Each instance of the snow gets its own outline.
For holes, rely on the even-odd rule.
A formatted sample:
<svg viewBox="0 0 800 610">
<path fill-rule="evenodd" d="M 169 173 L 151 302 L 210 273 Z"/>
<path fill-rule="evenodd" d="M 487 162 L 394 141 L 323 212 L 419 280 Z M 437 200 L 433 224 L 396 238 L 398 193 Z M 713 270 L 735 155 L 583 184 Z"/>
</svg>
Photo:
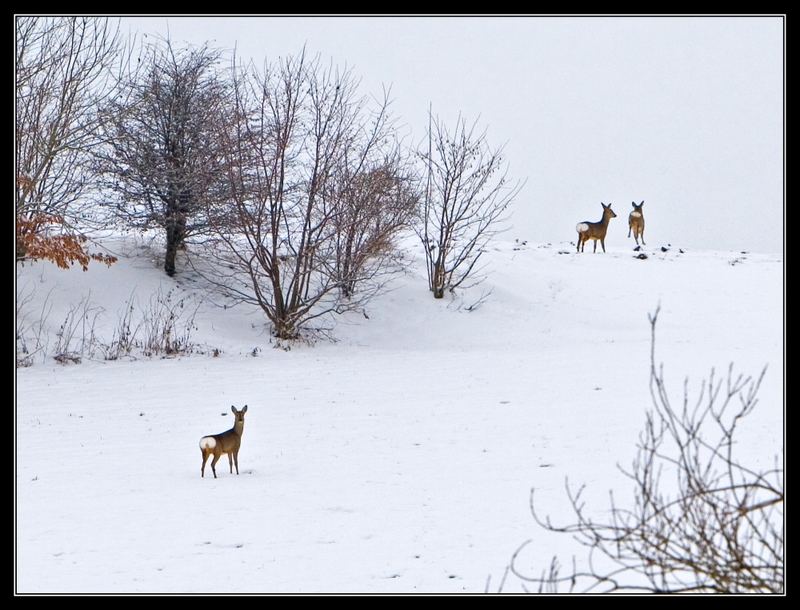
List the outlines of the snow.
<svg viewBox="0 0 800 610">
<path fill-rule="evenodd" d="M 572 243 L 495 242 L 486 256 L 491 274 L 485 283 L 458 297 L 435 301 L 427 290 L 420 246 L 409 244 L 409 270 L 365 311 L 339 320 L 332 341 L 275 345 L 259 312 L 243 307 L 223 309 L 204 299 L 188 271 L 169 279 L 158 266 L 157 251 L 121 238 L 106 245 L 123 256 L 115 266 L 62 271 L 45 262 L 17 267 L 18 291 L 34 295 L 18 315 L 35 321 L 47 299 L 50 347 L 68 309 L 86 296 L 97 313 L 95 333 L 107 342 L 131 294 L 141 306 L 161 289 L 199 304 L 192 339 L 203 351 L 181 358 L 84 359 L 64 366 L 41 354 L 16 374 L 16 588 L 19 593 L 181 593 L 360 592 L 377 593 L 523 591 L 520 581 L 502 577 L 513 552 L 528 540 L 523 559 L 533 572 L 544 570 L 555 553 L 566 563 L 582 550 L 569 537 L 544 532 L 530 517 L 530 491 L 535 487 L 538 512 L 564 524 L 572 515 L 564 484 L 586 485 L 585 504 L 602 516 L 608 509 L 608 490 L 624 501 L 630 485 L 616 465 L 630 466 L 649 401 L 650 329 L 647 316 L 661 304 L 655 355 L 676 398 L 681 396 L 685 376 L 692 396 L 713 367 L 756 375 L 768 364 L 757 410 L 742 423 L 741 449 L 752 465 L 770 465 L 783 448 L 783 371 L 784 262 L 779 254 L 646 248 L 647 260 L 636 259 L 632 241 L 610 237 L 606 253 L 576 253 Z M 200 476 L 199 439 L 232 427 L 231 405 L 252 405 L 245 422 L 237 477 L 221 459 L 217 478 Z"/>
</svg>

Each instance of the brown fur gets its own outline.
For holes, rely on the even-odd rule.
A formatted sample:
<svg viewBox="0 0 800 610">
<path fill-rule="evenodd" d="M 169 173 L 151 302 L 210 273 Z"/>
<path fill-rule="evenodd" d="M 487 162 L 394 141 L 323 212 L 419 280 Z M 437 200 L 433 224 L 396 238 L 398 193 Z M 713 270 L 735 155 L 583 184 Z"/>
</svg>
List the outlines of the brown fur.
<svg viewBox="0 0 800 610">
<path fill-rule="evenodd" d="M 631 238 L 631 231 L 638 247 L 640 236 L 643 245 L 646 245 L 643 238 L 644 226 L 644 217 L 642 211 L 642 207 L 645 201 L 642 201 L 638 206 L 634 201 L 632 204 L 634 211 L 629 214 L 629 231 L 628 238 Z"/>
<path fill-rule="evenodd" d="M 211 435 L 201 438 L 200 444 L 202 445 L 205 438 L 212 438 L 216 441 L 213 448 L 201 447 L 202 458 L 201 477 L 204 477 L 204 469 L 208 458 L 213 455 L 214 457 L 211 463 L 211 467 L 215 478 L 217 478 L 215 467 L 216 464 L 223 454 L 228 454 L 231 475 L 233 472 L 233 467 L 235 462 L 237 476 L 239 474 L 238 465 L 238 454 L 240 447 L 244 423 L 244 415 L 247 410 L 247 405 L 245 405 L 240 412 L 232 405 L 231 410 L 235 416 L 234 426 L 229 430 L 219 434 Z"/>
<path fill-rule="evenodd" d="M 580 252 L 584 251 L 586 242 L 590 239 L 594 239 L 594 248 L 593 252 L 596 252 L 597 240 L 600 240 L 603 252 L 605 252 L 604 240 L 606 235 L 610 219 L 617 216 L 611 209 L 611 203 L 607 206 L 601 202 L 603 209 L 603 216 L 601 220 L 597 222 L 582 221 L 588 228 L 584 231 L 578 231 L 578 238 L 577 251 Z"/>
</svg>

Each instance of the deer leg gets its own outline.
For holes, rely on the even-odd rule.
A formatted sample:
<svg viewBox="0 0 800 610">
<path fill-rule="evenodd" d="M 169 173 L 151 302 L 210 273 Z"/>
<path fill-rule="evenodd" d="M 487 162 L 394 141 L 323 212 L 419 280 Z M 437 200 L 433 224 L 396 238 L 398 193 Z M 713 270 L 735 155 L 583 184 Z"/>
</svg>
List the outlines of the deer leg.
<svg viewBox="0 0 800 610">
<path fill-rule="evenodd" d="M 632 237 L 631 236 L 631 233 L 632 225 L 629 225 L 629 229 L 628 238 Z M 634 236 L 635 238 L 635 234 L 634 232 Z"/>
<path fill-rule="evenodd" d="M 230 472 L 232 475 L 233 471 L 233 460 L 232 453 L 229 452 L 227 455 L 229 462 Z"/>
<path fill-rule="evenodd" d="M 593 253 L 596 253 L 597 238 L 596 240 L 595 238 L 594 242 Z"/>
<path fill-rule="evenodd" d="M 215 478 L 217 478 L 215 467 L 216 463 L 217 463 L 221 456 L 221 454 L 215 454 L 214 458 L 211 463 L 212 473 L 213 471 L 214 477 Z"/>
<path fill-rule="evenodd" d="M 233 458 L 235 463 L 237 476 L 239 474 L 238 463 L 238 450 L 236 450 L 233 454 Z"/>
<path fill-rule="evenodd" d="M 201 469 L 201 478 L 204 477 L 204 470 L 208 457 L 208 453 L 206 453 L 206 451 L 201 449 L 201 451 L 203 459 Z"/>
<path fill-rule="evenodd" d="M 601 239 L 601 244 L 603 252 L 605 253 L 604 239 L 605 238 Z"/>
<path fill-rule="evenodd" d="M 642 244 L 645 245 L 643 234 L 644 230 L 642 229 L 640 232 L 640 236 L 642 240 Z"/>
</svg>

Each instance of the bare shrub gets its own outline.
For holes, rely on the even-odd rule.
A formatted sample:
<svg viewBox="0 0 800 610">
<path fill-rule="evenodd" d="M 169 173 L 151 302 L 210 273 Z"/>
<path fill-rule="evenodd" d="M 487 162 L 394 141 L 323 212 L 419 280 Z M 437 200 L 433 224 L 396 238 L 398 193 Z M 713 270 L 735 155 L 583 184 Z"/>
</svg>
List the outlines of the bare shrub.
<svg viewBox="0 0 800 610">
<path fill-rule="evenodd" d="M 77 304 L 70 306 L 62 322 L 54 334 L 53 348 L 49 350 L 50 336 L 47 331 L 47 322 L 52 310 L 49 292 L 43 301 L 37 318 L 31 311 L 35 293 L 31 287 L 20 291 L 17 301 L 16 348 L 17 367 L 26 367 L 33 364 L 35 357 L 52 358 L 61 364 L 80 363 L 85 359 L 101 358 L 111 360 L 142 355 L 147 357 L 184 355 L 194 353 L 208 353 L 216 357 L 221 353 L 218 348 L 194 343 L 193 334 L 197 329 L 195 318 L 201 302 L 187 296 L 177 297 L 173 289 L 165 293 L 159 288 L 150 298 L 146 306 L 140 307 L 133 292 L 124 303 L 113 327 L 111 339 L 108 343 L 97 332 L 97 323 L 105 310 L 91 303 L 91 294 L 84 296 Z"/>
<path fill-rule="evenodd" d="M 146 357 L 161 356 L 173 356 L 192 353 L 198 350 L 198 346 L 192 340 L 192 334 L 197 329 L 195 318 L 200 302 L 190 303 L 187 297 L 176 298 L 174 289 L 165 293 L 159 288 L 150 298 L 146 306 L 142 308 L 138 306 L 135 294 L 131 294 L 118 316 L 111 342 L 106 349 L 105 356 L 106 360 L 115 360 L 125 357 L 130 357 L 140 353 Z"/>
<path fill-rule="evenodd" d="M 736 434 L 744 418 L 753 412 L 766 368 L 755 378 L 735 374 L 731 364 L 724 382 L 712 370 L 698 398 L 691 402 L 685 382 L 682 405 L 673 405 L 665 386 L 663 367 L 655 365 L 655 328 L 659 310 L 651 318 L 651 359 L 650 388 L 653 406 L 647 415 L 644 431 L 640 435 L 637 454 L 630 470 L 620 469 L 634 484 L 635 497 L 632 507 L 617 506 L 611 496 L 610 519 L 598 522 L 590 516 L 581 497 L 583 489 L 568 493 L 576 521 L 559 527 L 537 514 L 532 491 L 530 508 L 537 523 L 551 532 L 568 533 L 589 550 L 588 569 L 563 569 L 557 557 L 537 576 L 519 566 L 521 546 L 512 558 L 507 571 L 542 592 L 617 592 L 640 591 L 663 593 L 782 593 L 784 589 L 784 505 L 783 468 L 777 455 L 773 467 L 762 469 L 749 464 L 739 456 Z"/>
<path fill-rule="evenodd" d="M 36 356 L 40 355 L 44 358 L 47 352 L 48 342 L 48 335 L 46 331 L 46 325 L 52 309 L 52 304 L 50 300 L 51 289 L 43 300 L 37 314 L 33 314 L 31 310 L 35 295 L 35 288 L 30 286 L 17 290 L 16 309 L 16 367 L 27 367 L 32 365 Z"/>
<path fill-rule="evenodd" d="M 332 272 L 339 285 L 342 297 L 349 300 L 359 295 L 363 303 L 365 296 L 380 292 L 387 280 L 402 267 L 402 255 L 395 243 L 396 237 L 404 230 L 410 227 L 413 216 L 417 211 L 418 197 L 410 172 L 402 168 L 403 161 L 399 150 L 394 150 L 390 156 L 377 160 L 367 167 L 363 161 L 351 168 L 341 167 L 331 181 L 332 187 L 327 195 L 336 211 L 333 218 L 335 253 Z"/>
<path fill-rule="evenodd" d="M 68 362 L 79 363 L 85 357 L 92 358 L 101 348 L 101 344 L 95 333 L 95 327 L 98 316 L 103 312 L 102 308 L 92 305 L 89 294 L 82 298 L 77 305 L 70 307 L 63 322 L 55 334 L 56 340 L 53 352 L 53 358 L 58 362 L 63 364 Z"/>
<path fill-rule="evenodd" d="M 484 132 L 477 132 L 477 122 L 470 126 L 459 116 L 452 133 L 439 118 L 430 114 L 427 150 L 418 152 L 418 156 L 424 164 L 427 176 L 427 186 L 416 229 L 425 251 L 429 287 L 435 298 L 443 298 L 445 290 L 474 286 L 486 278 L 478 264 L 490 239 L 502 229 L 508 207 L 522 188 L 522 183 L 510 184 L 502 148 L 490 149 Z"/>
<path fill-rule="evenodd" d="M 134 294 L 132 293 L 130 297 L 124 304 L 121 313 L 118 315 L 110 344 L 106 347 L 105 360 L 117 360 L 123 357 L 130 356 L 135 347 L 135 328 L 132 328 L 133 313 L 135 308 L 134 301 Z"/>
<path fill-rule="evenodd" d="M 330 316 L 348 311 L 363 311 L 365 301 L 377 292 L 392 264 L 393 239 L 417 203 L 406 175 L 388 111 L 388 92 L 373 102 L 357 93 L 359 82 L 350 71 L 322 65 L 318 58 L 310 60 L 303 54 L 256 66 L 233 65 L 231 104 L 219 121 L 217 136 L 220 144 L 227 188 L 223 203 L 208 215 L 214 227 L 208 258 L 194 269 L 233 300 L 253 304 L 263 311 L 277 339 L 296 340 L 304 333 L 325 334 Z"/>
<path fill-rule="evenodd" d="M 144 309 L 139 327 L 141 334 L 138 344 L 145 356 L 163 355 L 168 356 L 192 353 L 194 346 L 191 340 L 191 336 L 196 327 L 194 320 L 199 304 L 187 308 L 186 297 L 176 299 L 172 289 L 165 294 L 160 290 L 150 298 L 148 306 Z"/>
</svg>

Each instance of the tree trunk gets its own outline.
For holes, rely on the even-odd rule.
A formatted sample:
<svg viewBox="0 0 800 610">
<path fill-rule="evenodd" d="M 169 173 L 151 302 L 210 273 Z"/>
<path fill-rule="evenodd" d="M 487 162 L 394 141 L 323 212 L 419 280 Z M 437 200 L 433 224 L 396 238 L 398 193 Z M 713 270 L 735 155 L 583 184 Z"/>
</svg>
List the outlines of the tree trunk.
<svg viewBox="0 0 800 610">
<path fill-rule="evenodd" d="M 439 299 L 443 298 L 445 286 L 443 265 L 438 262 L 434 263 L 434 272 L 432 278 L 432 290 L 434 294 L 434 298 Z"/>
<path fill-rule="evenodd" d="M 278 320 L 275 324 L 275 334 L 277 338 L 287 340 L 291 340 L 296 338 L 296 334 L 292 323 L 284 320 Z"/>
<path fill-rule="evenodd" d="M 167 235 L 165 261 L 164 269 L 168 276 L 172 277 L 175 273 L 175 261 L 178 249 L 182 246 L 185 235 L 185 223 L 173 222 L 167 225 L 166 230 Z"/>
<path fill-rule="evenodd" d="M 174 238 L 174 230 L 167 229 L 167 243 L 164 269 L 168 276 L 172 277 L 175 273 L 175 260 L 178 246 Z"/>
<path fill-rule="evenodd" d="M 186 233 L 186 215 L 179 209 L 173 205 L 173 211 L 168 213 L 166 221 L 166 249 L 164 269 L 168 276 L 172 277 L 175 273 L 175 260 L 178 250 L 183 244 Z"/>
</svg>

